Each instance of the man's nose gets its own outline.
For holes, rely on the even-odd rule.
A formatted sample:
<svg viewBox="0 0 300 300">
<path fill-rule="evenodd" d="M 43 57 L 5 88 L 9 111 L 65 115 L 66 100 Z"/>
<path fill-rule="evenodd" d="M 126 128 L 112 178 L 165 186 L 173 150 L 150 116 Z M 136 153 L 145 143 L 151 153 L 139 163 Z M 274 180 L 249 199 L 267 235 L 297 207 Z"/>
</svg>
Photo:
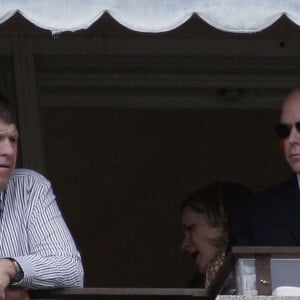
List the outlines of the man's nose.
<svg viewBox="0 0 300 300">
<path fill-rule="evenodd" d="M 4 155 L 9 155 L 13 154 L 13 146 L 9 139 L 4 139 L 6 140 L 2 141 L 1 150 L 1 154 Z"/>
<path fill-rule="evenodd" d="M 291 143 L 296 143 L 296 142 L 300 143 L 300 134 L 297 130 L 295 126 L 292 126 L 290 134 L 288 137 L 288 141 Z"/>
</svg>

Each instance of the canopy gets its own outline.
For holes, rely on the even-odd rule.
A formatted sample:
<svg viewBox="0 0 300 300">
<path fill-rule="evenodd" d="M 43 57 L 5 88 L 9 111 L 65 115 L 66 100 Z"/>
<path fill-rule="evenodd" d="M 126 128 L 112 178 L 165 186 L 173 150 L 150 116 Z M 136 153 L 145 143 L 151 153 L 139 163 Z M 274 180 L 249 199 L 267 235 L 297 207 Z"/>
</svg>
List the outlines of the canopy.
<svg viewBox="0 0 300 300">
<path fill-rule="evenodd" d="M 47 0 L 42 1 L 38 0 L 1 0 L 0 7 L 0 23 L 4 22 L 18 12 L 31 22 L 37 26 L 51 31 L 55 33 L 67 31 L 76 31 L 82 29 L 86 29 L 99 19 L 106 12 L 110 14 L 115 20 L 124 26 L 132 30 L 142 32 L 162 32 L 171 30 L 179 26 L 188 20 L 194 13 L 212 26 L 223 31 L 232 32 L 248 33 L 260 31 L 271 25 L 279 19 L 282 15 L 286 15 L 289 19 L 298 25 L 300 24 L 300 0 L 83 0 Z"/>
</svg>

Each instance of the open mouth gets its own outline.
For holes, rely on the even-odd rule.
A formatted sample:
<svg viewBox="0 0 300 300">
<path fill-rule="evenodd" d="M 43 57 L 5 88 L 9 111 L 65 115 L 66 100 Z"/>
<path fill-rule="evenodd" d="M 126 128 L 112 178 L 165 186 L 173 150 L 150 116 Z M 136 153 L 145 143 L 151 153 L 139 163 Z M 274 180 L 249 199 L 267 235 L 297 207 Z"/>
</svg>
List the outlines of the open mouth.
<svg viewBox="0 0 300 300">
<path fill-rule="evenodd" d="M 8 169 L 11 167 L 9 165 L 5 164 L 0 164 L 0 168 L 4 168 Z"/>
<path fill-rule="evenodd" d="M 190 253 L 191 258 L 195 260 L 196 260 L 197 257 L 199 253 L 198 251 L 193 251 L 195 252 Z"/>
</svg>

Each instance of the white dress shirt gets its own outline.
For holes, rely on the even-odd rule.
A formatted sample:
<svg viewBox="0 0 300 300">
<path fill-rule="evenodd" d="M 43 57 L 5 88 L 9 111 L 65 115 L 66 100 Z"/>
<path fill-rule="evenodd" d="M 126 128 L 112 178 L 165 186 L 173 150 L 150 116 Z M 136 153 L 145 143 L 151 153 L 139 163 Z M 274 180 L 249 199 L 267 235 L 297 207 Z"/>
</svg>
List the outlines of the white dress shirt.
<svg viewBox="0 0 300 300">
<path fill-rule="evenodd" d="M 4 258 L 9 257 L 14 258 L 19 264 L 24 272 L 24 278 L 15 285 L 36 289 L 58 287 L 83 287 L 83 270 L 80 256 L 72 237 L 64 221 L 58 206 L 49 181 L 37 172 L 26 169 L 16 169 L 12 175 L 6 188 L 0 194 L 0 257 Z"/>
</svg>

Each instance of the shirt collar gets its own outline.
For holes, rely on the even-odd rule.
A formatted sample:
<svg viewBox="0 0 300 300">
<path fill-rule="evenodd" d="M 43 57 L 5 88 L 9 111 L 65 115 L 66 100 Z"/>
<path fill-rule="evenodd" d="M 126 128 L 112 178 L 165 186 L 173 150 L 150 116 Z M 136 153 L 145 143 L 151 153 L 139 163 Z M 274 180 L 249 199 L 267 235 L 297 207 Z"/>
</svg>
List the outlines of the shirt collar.
<svg viewBox="0 0 300 300">
<path fill-rule="evenodd" d="M 0 211 L 2 211 L 4 206 L 4 202 L 6 190 L 5 188 L 4 190 L 0 191 Z"/>
<path fill-rule="evenodd" d="M 295 174 L 297 175 L 297 180 L 299 189 L 300 191 L 300 173 Z"/>
</svg>

